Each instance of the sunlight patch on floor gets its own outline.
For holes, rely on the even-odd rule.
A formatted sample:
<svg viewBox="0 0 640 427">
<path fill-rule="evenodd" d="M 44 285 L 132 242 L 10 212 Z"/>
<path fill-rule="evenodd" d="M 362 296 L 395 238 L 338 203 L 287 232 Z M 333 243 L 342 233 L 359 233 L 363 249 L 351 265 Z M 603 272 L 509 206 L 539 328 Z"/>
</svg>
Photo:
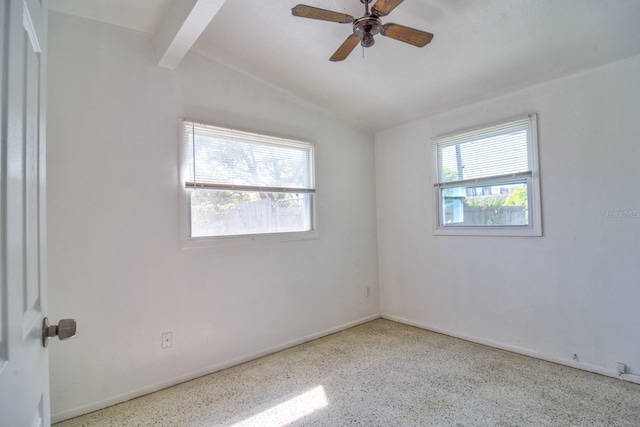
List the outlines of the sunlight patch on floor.
<svg viewBox="0 0 640 427">
<path fill-rule="evenodd" d="M 287 401 L 277 405 L 242 421 L 233 425 L 232 427 L 279 427 L 284 426 L 302 418 L 328 406 L 328 401 L 323 386 L 320 385 Z"/>
</svg>

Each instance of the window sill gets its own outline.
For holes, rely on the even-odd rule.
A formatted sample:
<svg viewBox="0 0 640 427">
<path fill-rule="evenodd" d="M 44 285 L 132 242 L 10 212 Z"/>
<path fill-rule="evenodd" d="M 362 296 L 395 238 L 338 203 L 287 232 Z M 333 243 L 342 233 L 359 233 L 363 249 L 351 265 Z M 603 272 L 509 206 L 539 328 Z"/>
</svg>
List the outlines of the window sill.
<svg viewBox="0 0 640 427">
<path fill-rule="evenodd" d="M 319 239 L 319 235 L 317 231 L 310 231 L 308 232 L 274 233 L 266 234 L 245 235 L 233 236 L 209 237 L 193 237 L 183 238 L 181 244 L 181 249 L 209 248 L 220 247 L 240 246 L 273 243 L 280 243 Z"/>
<path fill-rule="evenodd" d="M 479 227 L 461 226 L 459 227 L 437 227 L 432 234 L 435 236 L 479 236 L 502 237 L 542 237 L 542 230 L 539 228 L 527 226 L 519 227 Z"/>
</svg>

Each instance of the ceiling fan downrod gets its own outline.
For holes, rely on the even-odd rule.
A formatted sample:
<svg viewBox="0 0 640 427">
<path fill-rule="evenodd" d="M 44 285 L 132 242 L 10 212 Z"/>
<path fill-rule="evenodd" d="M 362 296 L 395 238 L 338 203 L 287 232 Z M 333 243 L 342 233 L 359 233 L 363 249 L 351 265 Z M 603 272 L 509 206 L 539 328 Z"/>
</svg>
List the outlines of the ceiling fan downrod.
<svg viewBox="0 0 640 427">
<path fill-rule="evenodd" d="M 369 6 L 372 0 L 360 0 L 361 2 L 361 3 L 365 4 L 365 15 L 370 15 Z"/>
</svg>

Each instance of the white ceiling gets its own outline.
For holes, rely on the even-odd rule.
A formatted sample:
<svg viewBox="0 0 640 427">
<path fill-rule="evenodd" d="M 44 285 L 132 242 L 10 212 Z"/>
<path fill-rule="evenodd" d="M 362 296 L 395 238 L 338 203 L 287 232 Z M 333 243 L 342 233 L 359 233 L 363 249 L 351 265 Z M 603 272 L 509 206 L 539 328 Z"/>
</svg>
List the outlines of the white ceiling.
<svg viewBox="0 0 640 427">
<path fill-rule="evenodd" d="M 374 46 L 363 52 L 359 45 L 345 61 L 334 63 L 328 59 L 352 31 L 350 25 L 293 17 L 290 9 L 299 3 L 350 14 L 356 18 L 363 15 L 364 7 L 359 0 L 281 0 L 275 1 L 227 0 L 195 43 L 192 49 L 212 59 L 288 92 L 338 115 L 347 121 L 369 131 L 377 131 L 473 101 L 640 54 L 640 0 L 406 0 L 383 20 L 421 29 L 435 34 L 433 42 L 422 49 L 378 35 Z M 153 34 L 159 32 L 169 13 L 176 9 L 174 2 L 197 2 L 189 0 L 52 0 L 49 7 L 53 10 Z"/>
</svg>

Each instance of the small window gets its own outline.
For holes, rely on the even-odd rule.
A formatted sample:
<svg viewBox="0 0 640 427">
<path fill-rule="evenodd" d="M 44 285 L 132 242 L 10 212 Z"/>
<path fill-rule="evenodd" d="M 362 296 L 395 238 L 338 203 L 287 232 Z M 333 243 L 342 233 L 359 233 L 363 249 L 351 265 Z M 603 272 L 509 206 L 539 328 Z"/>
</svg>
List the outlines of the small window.
<svg viewBox="0 0 640 427">
<path fill-rule="evenodd" d="M 184 121 L 184 165 L 188 204 L 188 237 L 194 238 L 244 236 L 289 233 L 309 233 L 315 230 L 315 193 L 314 146 L 309 143 L 239 131 Z"/>
<path fill-rule="evenodd" d="M 536 114 L 527 117 L 474 130 L 461 132 L 436 138 L 434 142 L 437 175 L 434 187 L 437 208 L 435 234 L 474 235 L 541 236 L 541 227 L 537 149 Z"/>
</svg>

